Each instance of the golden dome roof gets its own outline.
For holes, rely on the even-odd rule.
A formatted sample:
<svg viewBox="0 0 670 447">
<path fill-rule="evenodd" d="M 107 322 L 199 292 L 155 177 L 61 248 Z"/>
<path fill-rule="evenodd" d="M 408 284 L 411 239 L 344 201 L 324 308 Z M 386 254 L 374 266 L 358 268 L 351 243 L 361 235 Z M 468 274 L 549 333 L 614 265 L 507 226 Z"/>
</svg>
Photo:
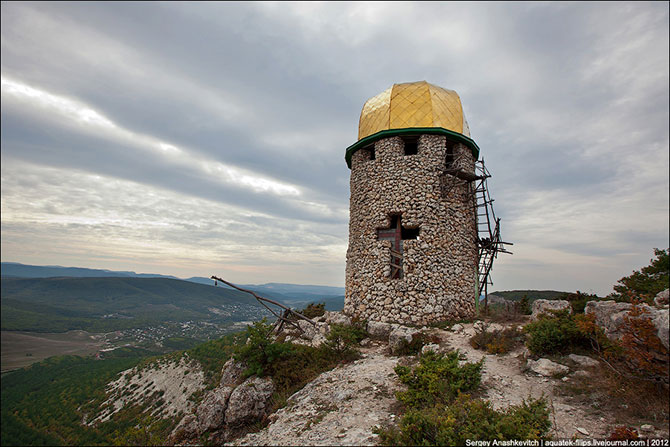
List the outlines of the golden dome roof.
<svg viewBox="0 0 670 447">
<path fill-rule="evenodd" d="M 479 155 L 479 146 L 471 139 L 469 127 L 464 115 L 460 99 L 456 92 L 436 86 L 425 81 L 395 84 L 383 92 L 367 100 L 363 107 L 360 118 L 358 140 L 346 149 L 345 158 L 347 165 L 351 168 L 351 158 L 354 152 L 373 143 L 378 139 L 398 135 L 440 134 L 464 144 L 471 149 L 475 160 Z"/>
<path fill-rule="evenodd" d="M 460 99 L 455 91 L 445 89 L 423 81 L 418 82 L 395 84 L 383 92 L 369 99 L 362 108 L 359 124 L 359 140 L 383 130 L 410 128 L 440 127 L 470 137 L 468 125 L 464 115 Z"/>
</svg>

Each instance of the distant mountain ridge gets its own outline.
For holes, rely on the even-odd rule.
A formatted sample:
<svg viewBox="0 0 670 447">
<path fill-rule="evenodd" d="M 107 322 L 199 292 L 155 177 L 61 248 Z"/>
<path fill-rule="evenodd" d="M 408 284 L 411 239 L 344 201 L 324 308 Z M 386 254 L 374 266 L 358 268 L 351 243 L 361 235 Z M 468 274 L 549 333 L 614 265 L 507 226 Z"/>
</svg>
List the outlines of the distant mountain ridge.
<svg viewBox="0 0 670 447">
<path fill-rule="evenodd" d="M 183 279 L 168 275 L 139 273 L 128 271 L 115 271 L 103 269 L 95 269 L 75 267 L 49 266 L 37 266 L 11 262 L 1 262 L 0 267 L 0 273 L 3 279 L 16 278 L 150 278 L 158 278 L 174 280 L 210 286 L 214 286 L 214 282 L 211 278 L 199 277 L 194 277 Z M 299 309 L 304 307 L 311 302 L 324 302 L 327 310 L 341 310 L 344 305 L 344 288 L 340 287 L 278 283 L 268 283 L 259 285 L 249 284 L 240 284 L 239 286 L 253 291 L 264 297 L 277 300 L 288 306 Z M 250 295 L 235 291 L 248 299 L 255 301 Z M 225 285 L 219 284 L 221 290 L 234 290 Z"/>
<path fill-rule="evenodd" d="M 539 299 L 543 299 L 552 300 L 561 298 L 563 295 L 568 294 L 568 292 L 549 290 L 513 290 L 511 291 L 498 291 L 489 293 L 489 296 L 494 295 L 508 300 L 517 301 L 521 300 L 525 294 L 530 302 Z"/>
<path fill-rule="evenodd" d="M 2 277 L 0 299 L 2 330 L 17 330 L 43 332 L 61 332 L 71 330 L 85 330 L 91 332 L 102 332 L 189 321 L 228 323 L 239 321 L 252 321 L 269 315 L 265 309 L 250 295 L 234 290 L 210 287 L 181 280 L 168 278 L 103 277 L 91 278 L 62 277 L 40 278 L 26 278 Z"/>
<path fill-rule="evenodd" d="M 58 277 L 128 277 L 151 278 L 164 278 L 177 279 L 201 284 L 214 285 L 214 281 L 206 277 L 200 277 L 180 278 L 170 275 L 146 273 L 138 273 L 131 271 L 116 271 L 105 269 L 96 269 L 77 267 L 49 266 L 40 266 L 30 265 L 13 262 L 1 262 L 0 267 L 0 275 L 8 277 L 37 278 Z M 304 285 L 285 283 L 267 283 L 263 284 L 239 284 L 240 287 L 249 287 L 258 290 L 272 291 L 283 294 L 290 293 L 330 295 L 331 296 L 344 295 L 344 287 L 340 287 L 313 285 Z"/>
</svg>

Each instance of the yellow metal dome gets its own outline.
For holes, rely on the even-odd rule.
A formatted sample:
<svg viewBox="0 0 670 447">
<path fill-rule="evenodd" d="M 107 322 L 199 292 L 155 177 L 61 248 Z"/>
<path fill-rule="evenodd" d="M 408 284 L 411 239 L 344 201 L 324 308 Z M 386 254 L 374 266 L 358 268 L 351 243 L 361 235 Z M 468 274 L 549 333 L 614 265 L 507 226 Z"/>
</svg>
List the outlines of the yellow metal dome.
<svg viewBox="0 0 670 447">
<path fill-rule="evenodd" d="M 479 149 L 476 143 L 471 139 L 469 127 L 464 115 L 460 99 L 455 91 L 444 89 L 424 81 L 396 84 L 370 99 L 364 104 L 360 117 L 358 138 L 357 142 L 347 148 L 345 154 L 346 163 L 351 169 L 351 158 L 354 152 L 373 143 L 381 138 L 400 135 L 440 134 L 464 144 L 471 149 L 476 160 L 479 155 Z"/>
<path fill-rule="evenodd" d="M 459 96 L 455 91 L 444 89 L 424 81 L 396 84 L 383 92 L 369 99 L 365 104 L 362 110 L 359 123 L 359 140 L 383 130 L 411 128 L 426 128 L 430 127 L 443 128 L 470 137 L 469 127 L 465 118 Z"/>
</svg>

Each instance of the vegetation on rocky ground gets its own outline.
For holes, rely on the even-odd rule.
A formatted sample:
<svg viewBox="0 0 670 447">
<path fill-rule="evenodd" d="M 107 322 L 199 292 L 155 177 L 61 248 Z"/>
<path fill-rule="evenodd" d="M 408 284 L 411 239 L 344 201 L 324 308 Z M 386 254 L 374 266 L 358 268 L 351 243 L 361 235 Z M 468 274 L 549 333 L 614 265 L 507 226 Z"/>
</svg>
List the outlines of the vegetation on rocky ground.
<svg viewBox="0 0 670 447">
<path fill-rule="evenodd" d="M 117 418 L 113 421 L 96 427 L 89 427 L 81 424 L 82 416 L 91 410 L 90 405 L 91 399 L 103 399 L 106 383 L 121 371 L 133 367 L 141 360 L 137 357 L 127 357 L 111 358 L 111 353 L 108 359 L 96 361 L 92 358 L 85 358 L 77 356 L 65 356 L 53 357 L 24 369 L 5 374 L 2 378 L 2 418 L 1 431 L 2 445 L 111 445 L 122 436 L 128 425 L 122 418 Z"/>
<path fill-rule="evenodd" d="M 325 314 L 325 303 L 309 303 L 303 310 L 299 311 L 301 314 L 308 318 L 314 318 L 319 317 Z"/>
<path fill-rule="evenodd" d="M 464 393 L 476 391 L 480 384 L 483 361 L 475 363 L 461 363 L 461 355 L 456 351 L 445 354 L 425 353 L 414 368 L 400 366 L 395 369 L 401 382 L 407 385 L 407 391 L 397 392 L 397 397 L 403 405 L 404 413 L 397 427 L 377 428 L 381 445 L 465 445 L 467 439 L 487 440 L 528 439 L 539 439 L 545 437 L 550 427 L 549 412 L 545 399 L 530 400 L 502 411 L 494 410 L 488 401 L 474 398 Z"/>
<path fill-rule="evenodd" d="M 636 300 L 652 304 L 654 297 L 660 292 L 670 287 L 670 249 L 659 249 L 655 248 L 654 251 L 655 258 L 650 260 L 650 264 L 642 268 L 638 271 L 634 271 L 631 275 L 621 278 L 613 288 L 615 292 L 607 297 L 619 301 L 632 302 Z"/>
<path fill-rule="evenodd" d="M 563 354 L 573 352 L 577 349 L 586 349 L 589 345 L 589 341 L 584 333 L 580 332 L 573 316 L 566 310 L 562 311 L 554 311 L 540 315 L 537 320 L 526 325 L 523 330 L 527 337 L 526 344 L 532 355 L 542 355 Z"/>
<path fill-rule="evenodd" d="M 248 366 L 244 376 L 258 375 L 271 377 L 276 388 L 273 398 L 273 411 L 285 405 L 287 397 L 303 387 L 321 373 L 331 369 L 340 364 L 349 362 L 359 358 L 358 343 L 368 335 L 363 328 L 362 323 L 355 323 L 351 325 L 333 324 L 324 344 L 317 347 L 295 344 L 274 340 L 272 333 L 272 326 L 263 320 L 247 328 L 246 336 L 247 342 L 236 347 L 235 358 Z"/>
<path fill-rule="evenodd" d="M 393 354 L 399 356 L 409 356 L 419 354 L 424 346 L 433 343 L 439 343 L 440 341 L 439 337 L 429 335 L 422 332 L 412 335 L 411 341 L 404 339 L 400 340 L 398 347 L 393 352 Z"/>
<path fill-rule="evenodd" d="M 503 329 L 497 329 L 490 331 L 487 325 L 475 331 L 475 335 L 471 337 L 470 344 L 476 349 L 483 350 L 490 354 L 505 354 L 511 351 L 517 347 L 523 344 L 524 336 L 523 332 L 516 327 L 512 327 Z"/>
</svg>

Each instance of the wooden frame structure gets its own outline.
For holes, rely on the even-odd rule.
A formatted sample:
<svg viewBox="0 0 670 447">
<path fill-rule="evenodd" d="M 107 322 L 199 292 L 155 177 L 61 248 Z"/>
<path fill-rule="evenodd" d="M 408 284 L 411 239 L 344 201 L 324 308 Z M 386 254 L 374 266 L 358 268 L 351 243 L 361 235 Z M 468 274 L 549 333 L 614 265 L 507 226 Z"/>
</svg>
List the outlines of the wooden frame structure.
<svg viewBox="0 0 670 447">
<path fill-rule="evenodd" d="M 217 276 L 210 276 L 211 279 L 215 280 L 215 287 L 218 281 L 240 291 L 251 294 L 261 304 L 267 309 L 277 318 L 273 329 L 277 334 L 282 330 L 284 323 L 288 324 L 292 326 L 302 333 L 303 329 L 291 318 L 292 316 L 307 321 L 316 327 L 316 323 L 307 317 L 276 301 L 266 298 L 260 296 L 254 292 L 237 286 Z M 274 305 L 284 310 L 279 313 L 275 312 L 268 304 Z"/>
<path fill-rule="evenodd" d="M 445 171 L 446 179 L 444 186 L 444 194 L 449 194 L 458 186 L 464 187 L 465 201 L 471 201 L 472 205 L 476 211 L 476 240 L 478 253 L 477 262 L 478 275 L 477 279 L 476 302 L 478 307 L 481 295 L 484 294 L 485 308 L 488 308 L 488 285 L 493 283 L 490 278 L 493 262 L 499 253 L 513 254 L 506 249 L 504 245 L 513 245 L 513 243 L 502 241 L 500 231 L 500 218 L 496 217 L 493 207 L 494 199 L 491 198 L 487 182 L 491 175 L 485 165 L 483 157 L 475 162 L 475 173 L 468 172 L 460 168 L 464 163 L 463 153 L 459 153 L 451 160 L 448 167 Z"/>
</svg>

